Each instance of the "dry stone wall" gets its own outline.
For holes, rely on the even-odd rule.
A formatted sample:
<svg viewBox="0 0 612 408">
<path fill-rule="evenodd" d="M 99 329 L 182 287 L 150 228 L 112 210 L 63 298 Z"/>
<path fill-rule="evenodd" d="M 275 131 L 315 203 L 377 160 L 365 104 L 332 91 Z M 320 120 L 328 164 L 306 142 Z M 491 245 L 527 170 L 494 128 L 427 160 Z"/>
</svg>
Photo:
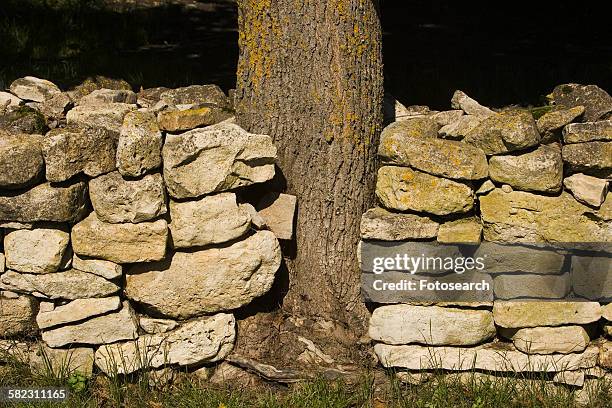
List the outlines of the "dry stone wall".
<svg viewBox="0 0 612 408">
<path fill-rule="evenodd" d="M 513 107 L 495 110 L 485 107 L 461 91 L 456 91 L 451 101 L 452 111 L 434 112 L 423 106 L 406 107 L 397 102 L 389 103 L 391 123 L 382 132 L 378 153 L 381 163 L 375 188 L 379 206 L 364 213 L 361 224 L 362 249 L 369 243 L 377 244 L 382 252 L 401 242 L 456 244 L 488 245 L 489 266 L 495 298 L 474 302 L 405 302 L 401 296 L 372 296 L 370 287 L 376 275 L 364 273 L 364 291 L 374 307 L 368 330 L 381 365 L 413 373 L 433 369 L 457 371 L 478 370 L 489 372 L 546 372 L 557 381 L 581 387 L 589 378 L 611 376 L 610 341 L 612 286 L 612 261 L 609 250 L 612 239 L 612 198 L 608 188 L 612 172 L 612 97 L 594 85 L 564 84 L 553 89 L 550 105 L 535 111 Z M 566 243 L 595 243 L 608 251 L 607 255 L 582 257 L 563 250 Z M 581 299 L 557 301 L 529 301 L 529 297 L 565 298 L 568 294 Z M 423 378 L 404 374 L 402 378 Z M 497 276 L 501 271 L 514 273 Z"/>
<path fill-rule="evenodd" d="M 218 86 L 207 85 L 173 89 L 152 89 L 134 93 L 121 82 L 106 82 L 107 88 L 96 89 L 93 83 L 65 93 L 49 81 L 28 77 L 15 81 L 8 92 L 2 92 L 0 111 L 0 308 L 0 361 L 8 353 L 24 355 L 33 366 L 42 366 L 47 358 L 58 371 L 66 364 L 88 376 L 95 369 L 110 374 L 132 373 L 142 368 L 160 368 L 167 365 L 195 367 L 223 360 L 233 349 L 236 333 L 234 311 L 269 291 L 282 258 L 276 235 L 265 226 L 268 218 L 283 238 L 291 238 L 291 219 L 278 219 L 278 211 L 268 209 L 278 200 L 270 200 L 261 214 L 240 195 L 243 187 L 269 180 L 275 175 L 276 150 L 269 136 L 250 134 L 232 122 L 232 103 Z"/>
</svg>

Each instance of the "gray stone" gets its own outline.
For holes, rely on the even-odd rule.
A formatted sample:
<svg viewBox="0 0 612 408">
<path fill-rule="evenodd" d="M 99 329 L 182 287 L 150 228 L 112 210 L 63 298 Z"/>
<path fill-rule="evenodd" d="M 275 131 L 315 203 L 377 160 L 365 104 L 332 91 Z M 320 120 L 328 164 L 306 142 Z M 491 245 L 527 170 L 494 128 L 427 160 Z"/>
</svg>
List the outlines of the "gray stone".
<svg viewBox="0 0 612 408">
<path fill-rule="evenodd" d="M 101 315 L 118 310 L 121 306 L 121 299 L 117 296 L 105 298 L 77 299 L 63 305 L 55 307 L 52 310 L 40 311 L 36 317 L 36 321 L 40 329 L 47 329 L 65 324 L 78 322 L 89 318 Z"/>
<path fill-rule="evenodd" d="M 463 110 L 466 114 L 480 117 L 484 118 L 495 114 L 495 112 L 488 108 L 481 105 L 476 101 L 460 90 L 456 90 L 453 95 L 451 102 L 451 106 L 455 109 L 459 109 Z"/>
<path fill-rule="evenodd" d="M 564 145 L 562 151 L 563 160 L 569 169 L 570 173 L 581 173 L 604 178 L 612 178 L 612 142 L 587 142 L 583 143 Z"/>
<path fill-rule="evenodd" d="M 39 102 L 43 102 L 57 94 L 61 93 L 61 90 L 56 85 L 49 81 L 30 76 L 26 76 L 26 77 L 18 79 L 11 83 L 10 88 L 11 93 L 24 100 Z"/>
<path fill-rule="evenodd" d="M 556 146 L 540 146 L 539 148 L 531 152 L 518 155 L 504 155 L 491 157 L 489 164 L 489 177 L 494 181 L 508 184 L 514 188 L 519 190 L 548 192 L 551 193 L 560 191 L 562 183 L 563 173 L 563 162 L 561 156 L 561 150 Z"/>
<path fill-rule="evenodd" d="M 497 301 L 494 303 L 493 312 L 495 324 L 505 328 L 519 328 L 548 326 L 581 325 L 596 322 L 601 318 L 601 308 L 599 303 L 576 301 L 578 302 L 558 301 L 553 302 L 547 301 L 518 301 Z"/>
<path fill-rule="evenodd" d="M 162 135 L 154 115 L 150 113 L 145 113 L 137 111 L 129 112 L 125 117 L 121 128 L 117 150 L 117 166 L 120 173 L 125 176 L 133 177 L 137 177 L 141 176 L 147 172 L 161 167 L 162 161 L 161 157 L 162 141 Z"/>
<path fill-rule="evenodd" d="M 69 232 L 54 228 L 38 228 L 31 230 L 15 230 L 8 233 L 4 239 L 4 245 L 6 257 L 6 267 L 16 271 L 28 273 L 40 274 L 56 272 L 66 263 L 65 256 L 70 254 L 68 247 L 70 236 Z"/>
<path fill-rule="evenodd" d="M 267 193 L 260 201 L 257 206 L 257 211 L 264 220 L 268 228 L 275 234 L 278 239 L 289 240 L 293 238 L 294 231 L 293 230 L 294 221 L 297 208 L 297 197 L 292 195 L 275 193 Z"/>
<path fill-rule="evenodd" d="M 608 120 L 604 121 L 569 124 L 563 128 L 563 139 L 566 144 L 579 143 L 597 141 L 612 141 L 612 120 Z"/>
<path fill-rule="evenodd" d="M 202 246 L 226 242 L 238 238 L 246 233 L 250 229 L 251 219 L 248 211 L 237 205 L 235 194 L 227 192 L 205 197 L 199 200 L 180 202 L 170 201 L 170 213 L 172 221 L 169 225 L 172 237 L 173 248 L 185 248 Z"/>
<path fill-rule="evenodd" d="M 576 295 L 592 300 L 612 301 L 612 258 L 604 256 L 572 256 L 571 263 L 572 289 Z"/>
<path fill-rule="evenodd" d="M 490 274 L 506 273 L 543 274 L 559 274 L 563 269 L 565 260 L 565 256 L 561 253 L 552 250 L 515 245 L 502 245 L 492 242 L 484 242 L 480 244 L 473 256 L 485 258 L 485 271 Z"/>
<path fill-rule="evenodd" d="M 162 151 L 164 171 L 164 179 L 170 195 L 176 198 L 198 197 L 207 194 L 224 191 L 270 180 L 274 175 L 274 165 L 276 158 L 276 150 L 269 136 L 250 134 L 236 125 L 226 123 L 191 131 L 178 135 L 168 135 Z"/>
<path fill-rule="evenodd" d="M 528 354 L 551 354 L 558 353 L 562 354 L 577 353 L 583 352 L 589 344 L 590 340 L 589 336 L 584 328 L 580 326 L 564 326 L 560 327 L 542 327 L 518 329 L 501 329 L 499 334 L 513 341 L 516 348 L 521 351 Z"/>
<path fill-rule="evenodd" d="M 89 185 L 89 191 L 92 204 L 97 216 L 101 221 L 111 223 L 137 223 L 154 219 L 166 213 L 166 198 L 162 174 L 150 174 L 138 179 L 124 179 L 120 173 L 116 171 L 90 180 Z"/>
<path fill-rule="evenodd" d="M 0 191 L 0 220 L 7 221 L 14 221 L 25 223 L 41 221 L 62 222 L 74 222 L 81 217 L 86 207 L 87 185 L 83 181 L 71 184 L 59 186 L 47 183 L 39 185 L 28 190 L 9 193 Z"/>
<path fill-rule="evenodd" d="M 0 338 L 20 336 L 27 336 L 36 333 L 37 329 L 35 318 L 38 308 L 38 304 L 36 300 L 29 296 L 21 296 L 6 298 L 0 291 Z"/>
<path fill-rule="evenodd" d="M 205 103 L 212 104 L 222 107 L 229 107 L 227 96 L 225 94 L 217 85 L 192 85 L 186 87 L 168 90 L 160 94 L 160 100 L 170 105 L 178 105 L 201 104 Z"/>
<path fill-rule="evenodd" d="M 585 106 L 584 120 L 589 122 L 598 120 L 605 117 L 610 112 L 612 112 L 612 97 L 602 89 L 594 85 L 584 85 L 571 83 L 559 85 L 553 89 L 552 98 L 557 105 L 568 107 Z"/>
<path fill-rule="evenodd" d="M 397 241 L 404 240 L 434 238 L 438 232 L 439 224 L 427 217 L 411 214 L 392 213 L 382 208 L 373 208 L 364 213 L 361 220 L 360 230 L 362 239 L 368 239 L 390 241 Z"/>
<path fill-rule="evenodd" d="M 157 116 L 157 120 L 161 129 L 170 132 L 178 132 L 190 130 L 200 127 L 210 126 L 221 122 L 228 119 L 234 115 L 233 111 L 228 110 L 212 104 L 198 104 L 187 109 L 168 109 L 160 111 Z"/>
<path fill-rule="evenodd" d="M 473 208 L 473 192 L 471 188 L 463 184 L 406 168 L 389 166 L 379 168 L 376 189 L 376 195 L 384 207 L 401 211 L 411 211 L 424 212 L 439 215 L 446 215 L 454 213 L 465 213 Z"/>
<path fill-rule="evenodd" d="M 494 292 L 496 299 L 505 299 L 503 300 L 530 298 L 533 299 L 560 299 L 564 298 L 569 294 L 571 287 L 571 281 L 569 273 L 559 275 L 545 274 L 547 275 L 531 274 L 518 274 L 514 273 L 495 276 L 493 280 L 494 286 Z"/>
<path fill-rule="evenodd" d="M 479 125 L 483 118 L 477 116 L 469 115 L 464 115 L 454 122 L 444 126 L 438 131 L 439 137 L 446 139 L 453 139 L 460 140 L 464 138 L 468 133 L 474 129 Z"/>
<path fill-rule="evenodd" d="M 123 273 L 123 269 L 121 265 L 109 261 L 89 258 L 85 256 L 80 256 L 74 253 L 72 264 L 73 268 L 85 272 L 91 273 L 105 278 L 111 280 L 120 277 Z"/>
<path fill-rule="evenodd" d="M 79 105 L 69 111 L 66 116 L 67 122 L 70 125 L 108 131 L 118 135 L 120 131 L 124 118 L 127 113 L 136 109 L 136 105 L 120 103 L 109 103 L 105 104 Z"/>
<path fill-rule="evenodd" d="M 44 173 L 44 163 L 40 145 L 42 137 L 38 135 L 28 135 L 24 134 L 16 135 L 5 132 L 0 130 L 0 188 L 5 189 L 12 189 L 25 188 L 34 184 L 41 178 Z"/>
<path fill-rule="evenodd" d="M 93 104 L 118 103 L 136 104 L 137 100 L 136 94 L 130 90 L 98 89 L 81 98 L 79 102 L 80 105 Z"/>
<path fill-rule="evenodd" d="M 583 174 L 578 173 L 567 177 L 563 180 L 563 184 L 566 189 L 570 191 L 574 198 L 580 202 L 595 207 L 600 207 L 603 202 L 604 202 L 608 192 L 608 180 L 597 178 Z"/>
</svg>

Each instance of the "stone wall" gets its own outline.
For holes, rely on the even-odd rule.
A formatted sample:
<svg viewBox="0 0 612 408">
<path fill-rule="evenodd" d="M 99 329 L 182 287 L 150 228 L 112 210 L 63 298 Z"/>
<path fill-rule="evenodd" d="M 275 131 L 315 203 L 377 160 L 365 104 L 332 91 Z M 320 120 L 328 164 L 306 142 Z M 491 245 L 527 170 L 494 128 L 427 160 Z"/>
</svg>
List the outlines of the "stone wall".
<svg viewBox="0 0 612 408">
<path fill-rule="evenodd" d="M 383 131 L 378 152 L 381 164 L 378 174 L 376 193 L 380 207 L 367 211 L 362 218 L 361 231 L 362 243 L 374 243 L 382 248 L 406 241 L 477 245 L 484 241 L 500 244 L 493 253 L 509 274 L 492 278 L 496 301 L 472 302 L 405 302 L 392 296 L 375 298 L 369 330 L 380 364 L 401 370 L 403 378 L 421 381 L 425 370 L 440 369 L 454 371 L 477 370 L 485 372 L 545 372 L 555 381 L 580 386 L 591 378 L 611 376 L 612 364 L 611 318 L 612 300 L 612 264 L 607 243 L 612 242 L 612 199 L 608 187 L 612 170 L 612 97 L 594 85 L 567 84 L 556 87 L 550 96 L 551 106 L 531 110 L 510 107 L 494 111 L 481 105 L 461 91 L 454 92 L 451 111 L 436 112 L 422 106 L 405 107 L 398 103 L 390 105 L 391 123 Z M 603 243 L 608 255 L 590 258 L 586 265 L 581 265 L 583 259 L 564 250 L 564 243 Z M 581 299 L 558 301 L 528 301 L 529 296 L 540 297 L 535 287 L 550 289 L 545 297 L 560 299 L 573 296 Z M 574 273 L 573 282 L 568 282 L 568 269 Z M 364 274 L 364 286 L 369 285 L 368 275 Z"/>
<path fill-rule="evenodd" d="M 0 92 L 0 239 L 0 317 L 0 361 L 7 350 L 27 359 L 32 365 L 44 365 L 45 354 L 57 371 L 66 364 L 84 374 L 91 374 L 94 365 L 104 373 L 130 373 L 142 368 L 160 368 L 165 365 L 196 367 L 223 360 L 232 350 L 236 335 L 235 311 L 270 290 L 282 257 L 276 235 L 291 239 L 291 219 L 279 217 L 275 207 L 280 200 L 282 209 L 291 216 L 296 202 L 286 195 L 257 197 L 241 194 L 244 187 L 273 178 L 276 150 L 269 136 L 248 133 L 232 122 L 232 101 L 217 86 L 209 85 L 172 89 L 161 88 L 132 92 L 124 81 L 90 81 L 66 93 L 49 81 L 28 77 L 15 81 L 8 92 Z M 264 209 L 257 205 L 261 197 Z"/>
</svg>

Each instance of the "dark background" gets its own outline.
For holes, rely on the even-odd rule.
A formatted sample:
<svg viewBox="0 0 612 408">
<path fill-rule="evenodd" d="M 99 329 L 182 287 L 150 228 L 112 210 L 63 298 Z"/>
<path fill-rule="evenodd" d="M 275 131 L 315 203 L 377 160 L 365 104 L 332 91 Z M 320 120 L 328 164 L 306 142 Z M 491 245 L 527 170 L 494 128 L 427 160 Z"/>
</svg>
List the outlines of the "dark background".
<svg viewBox="0 0 612 408">
<path fill-rule="evenodd" d="M 448 108 L 453 90 L 461 89 L 491 107 L 512 104 L 539 105 L 556 84 L 569 82 L 594 83 L 610 92 L 612 88 L 612 26 L 606 2 L 515 2 L 401 1 L 381 0 L 386 89 L 407 105 L 418 104 L 440 109 Z M 238 52 L 235 2 L 228 0 L 207 1 L 187 0 L 0 0 L 0 88 L 6 88 L 17 76 L 32 75 L 50 79 L 65 88 L 79 83 L 88 76 L 99 75 L 127 79 L 137 91 L 140 87 L 167 86 L 171 87 L 197 83 L 217 83 L 227 90 L 234 86 Z"/>
</svg>

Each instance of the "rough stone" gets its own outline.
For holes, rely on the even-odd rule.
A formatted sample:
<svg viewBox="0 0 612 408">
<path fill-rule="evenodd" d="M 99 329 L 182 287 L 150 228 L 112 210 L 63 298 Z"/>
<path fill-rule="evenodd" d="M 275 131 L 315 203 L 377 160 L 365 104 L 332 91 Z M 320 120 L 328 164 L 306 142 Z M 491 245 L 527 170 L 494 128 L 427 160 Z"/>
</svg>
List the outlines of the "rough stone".
<svg viewBox="0 0 612 408">
<path fill-rule="evenodd" d="M 476 192 L 476 195 L 482 195 L 487 193 L 495 189 L 495 185 L 491 180 L 487 179 L 487 180 L 483 182 Z"/>
<path fill-rule="evenodd" d="M 36 317 L 36 321 L 40 329 L 48 329 L 57 326 L 81 321 L 93 317 L 101 315 L 118 310 L 121 306 L 121 299 L 117 296 L 102 298 L 77 299 L 64 305 L 55 307 L 54 309 L 47 311 L 41 310 Z"/>
<path fill-rule="evenodd" d="M 444 111 L 432 114 L 431 117 L 439 126 L 443 127 L 451 124 L 456 122 L 461 119 L 464 115 L 463 110 L 450 110 L 448 111 Z"/>
<path fill-rule="evenodd" d="M 600 347 L 599 360 L 599 365 L 607 369 L 612 369 L 612 342 L 608 341 L 604 341 Z"/>
<path fill-rule="evenodd" d="M 165 257 L 168 234 L 167 224 L 165 220 L 158 220 L 154 222 L 144 222 L 136 224 L 129 223 L 121 224 L 112 224 L 103 222 L 93 213 L 73 227 L 71 237 L 74 252 L 80 256 L 86 256 L 106 260 L 120 264 L 125 263 L 147 262 L 161 260 Z"/>
<path fill-rule="evenodd" d="M 212 125 L 219 123 L 233 116 L 233 112 L 215 105 L 209 104 L 198 104 L 187 109 L 170 109 L 159 112 L 157 118 L 160 128 L 163 130 L 171 132 L 179 132 Z"/>
<path fill-rule="evenodd" d="M 121 265 L 109 261 L 89 258 L 85 256 L 80 256 L 74 253 L 73 257 L 72 268 L 85 272 L 91 273 L 105 278 L 111 280 L 120 277 L 123 273 L 123 269 Z"/>
<path fill-rule="evenodd" d="M 495 242 L 524 242 L 528 243 L 543 242 L 609 242 L 612 236 L 610 223 L 602 222 L 612 219 L 612 209 L 603 207 L 598 212 L 578 202 L 569 194 L 565 192 L 556 197 L 541 196 L 525 192 L 514 191 L 506 194 L 498 188 L 486 195 L 480 197 L 480 204 L 481 216 L 484 227 L 484 240 Z"/>
<path fill-rule="evenodd" d="M 37 331 L 35 319 L 38 307 L 37 301 L 33 298 L 29 296 L 18 296 L 14 298 L 7 298 L 0 291 L 0 338 L 6 337 L 23 336 L 31 335 Z"/>
<path fill-rule="evenodd" d="M 25 188 L 34 184 L 40 179 L 44 172 L 44 163 L 40 145 L 42 137 L 38 135 L 28 135 L 24 134 L 16 135 L 5 132 L 0 130 L 0 188 L 5 189 L 12 189 Z"/>
<path fill-rule="evenodd" d="M 612 322 L 612 303 L 609 304 L 604 306 L 602 306 L 601 310 L 603 318 L 607 320 L 608 321 Z"/>
<path fill-rule="evenodd" d="M 107 104 L 79 105 L 69 111 L 66 116 L 68 124 L 77 126 L 109 131 L 118 136 L 124 119 L 127 113 L 136 109 L 136 105 L 120 103 L 109 103 Z"/>
<path fill-rule="evenodd" d="M 373 340 L 391 344 L 405 344 L 416 343 L 430 345 L 473 345 L 481 343 L 495 336 L 495 329 L 492 312 L 484 310 L 473 310 L 449 308 L 434 306 L 417 306 L 403 304 L 384 306 L 375 309 L 370 320 L 369 329 L 369 335 Z"/>
<path fill-rule="evenodd" d="M 15 230 L 8 233 L 4 239 L 4 245 L 6 257 L 6 268 L 21 272 L 40 274 L 46 273 L 57 272 L 65 262 L 64 256 L 69 255 L 68 246 L 71 235 L 67 232 L 59 229 L 51 228 L 38 228 L 31 230 Z"/>
<path fill-rule="evenodd" d="M 87 377 L 91 377 L 93 371 L 94 351 L 92 348 L 77 347 L 72 347 L 68 349 L 54 349 L 40 343 L 38 348 L 30 352 L 29 357 L 29 363 L 32 370 L 48 374 L 49 371 L 57 377 L 68 376 L 77 373 Z"/>
<path fill-rule="evenodd" d="M 186 87 L 168 90 L 160 94 L 160 100 L 170 105 L 180 105 L 203 104 L 203 103 L 216 105 L 222 107 L 228 107 L 228 98 L 218 85 L 192 85 Z"/>
<path fill-rule="evenodd" d="M 563 184 L 566 189 L 570 191 L 574 198 L 580 202 L 595 207 L 600 207 L 604 201 L 608 192 L 608 180 L 598 178 L 579 173 L 567 177 L 563 180 Z"/>
<path fill-rule="evenodd" d="M 426 117 L 413 117 L 392 123 L 386 127 L 381 134 L 381 138 L 409 137 L 422 138 L 436 138 L 440 127 L 433 119 Z"/>
<path fill-rule="evenodd" d="M 166 333 L 140 336 L 138 340 L 99 347 L 95 355 L 95 364 L 99 369 L 108 374 L 115 371 L 120 374 L 128 374 L 142 369 L 157 368 L 169 365 L 192 366 L 219 361 L 225 358 L 233 348 L 235 337 L 235 320 L 232 314 L 217 314 L 209 317 L 205 317 L 185 323 L 175 330 Z"/>
<path fill-rule="evenodd" d="M 473 180 L 487 178 L 487 161 L 484 152 L 480 149 L 461 142 L 440 139 L 416 137 L 399 133 L 391 134 L 387 133 L 381 136 L 378 154 L 382 161 L 401 166 L 408 166 L 427 173 L 448 178 Z"/>
<path fill-rule="evenodd" d="M 293 230 L 295 214 L 297 209 L 297 197 L 292 195 L 277 193 L 267 193 L 260 201 L 257 206 L 257 211 L 264 220 L 269 229 L 275 234 L 278 239 L 289 240 L 293 238 L 294 230 Z"/>
<path fill-rule="evenodd" d="M 237 238 L 243 235 L 249 230 L 251 223 L 251 218 L 247 210 L 237 205 L 235 194 L 227 192 L 205 197 L 199 200 L 180 202 L 170 201 L 170 213 L 172 221 L 169 225 L 172 237 L 173 248 L 185 248 L 202 246 L 226 242 Z"/>
<path fill-rule="evenodd" d="M 110 78 L 98 75 L 99 76 L 90 77 L 77 86 L 72 90 L 68 92 L 71 98 L 75 101 L 79 101 L 82 97 L 87 95 L 96 90 L 103 89 L 130 90 L 132 89 L 130 85 L 127 81 Z"/>
<path fill-rule="evenodd" d="M 384 166 L 379 169 L 376 188 L 376 194 L 384 207 L 401 211 L 410 211 L 424 212 L 439 215 L 446 215 L 454 213 L 464 213 L 473 208 L 473 192 L 471 188 L 463 184 L 424 173 L 407 168 L 390 166 Z"/>
<path fill-rule="evenodd" d="M 61 90 L 56 85 L 49 81 L 30 76 L 26 76 L 26 77 L 15 80 L 10 86 L 11 93 L 24 100 L 39 102 L 43 102 L 57 94 L 61 93 Z"/>
<path fill-rule="evenodd" d="M 266 225 L 265 221 L 257 211 L 253 205 L 249 203 L 241 203 L 239 206 L 249 213 L 251 219 L 251 223 L 255 228 L 260 229 L 266 229 Z"/>
<path fill-rule="evenodd" d="M 21 99 L 16 96 L 11 94 L 11 93 L 0 91 L 0 111 L 7 108 L 13 108 L 17 107 L 23 103 Z"/>
<path fill-rule="evenodd" d="M 457 243 L 476 244 L 481 242 L 482 226 L 479 219 L 471 217 L 446 222 L 440 225 L 437 236 L 437 241 L 441 243 Z"/>
<path fill-rule="evenodd" d="M 154 219 L 167 212 L 166 197 L 163 180 L 161 174 L 150 174 L 138 179 L 124 179 L 120 173 L 116 171 L 98 177 L 89 181 L 89 192 L 93 207 L 99 220 L 109 223 L 137 223 Z"/>
<path fill-rule="evenodd" d="M 563 160 L 568 166 L 570 173 L 580 173 L 607 178 L 612 178 L 612 142 L 587 142 L 583 143 L 564 145 L 562 151 Z"/>
<path fill-rule="evenodd" d="M 95 345 L 112 343 L 123 340 L 132 340 L 138 338 L 138 328 L 136 318 L 128 302 L 124 301 L 121 309 L 117 312 L 95 317 L 78 324 L 62 326 L 42 332 L 42 339 L 49 347 L 60 347 L 72 344 L 88 344 Z"/>
<path fill-rule="evenodd" d="M 496 276 L 493 280 L 494 291 L 496 299 L 518 299 L 523 298 L 546 299 L 560 299 L 564 298 L 569 294 L 571 285 L 571 280 L 568 272 L 560 275 L 546 274 L 547 275 L 531 274 L 505 274 Z"/>
<path fill-rule="evenodd" d="M 490 157 L 489 166 L 489 177 L 494 181 L 508 184 L 514 188 L 520 190 L 550 192 L 559 192 L 561 188 L 563 175 L 563 164 L 561 156 L 561 150 L 555 146 L 541 146 L 537 149 L 528 153 L 517 155 L 507 155 Z"/>
<path fill-rule="evenodd" d="M 274 176 L 274 165 L 276 157 L 276 150 L 269 136 L 250 134 L 236 125 L 225 123 L 205 128 L 193 130 L 179 135 L 168 135 L 162 151 L 164 170 L 164 177 L 170 196 L 177 198 L 199 197 L 203 195 L 267 181 Z"/>
<path fill-rule="evenodd" d="M 172 258 L 163 262 L 147 265 L 135 265 L 129 272 L 125 291 L 129 298 L 164 316 L 182 319 L 220 311 L 235 309 L 249 303 L 255 298 L 268 292 L 274 280 L 274 276 L 280 265 L 281 255 L 278 241 L 270 231 L 259 231 L 247 239 L 222 248 L 214 248 L 193 252 L 176 252 Z"/>
<path fill-rule="evenodd" d="M 0 253 L 0 273 L 3 273 L 5 270 L 5 258 L 4 254 Z"/>
<path fill-rule="evenodd" d="M 255 387 L 262 384 L 262 380 L 258 375 L 224 361 L 214 368 L 214 372 L 210 375 L 209 382 L 218 386 L 229 386 L 229 385 L 241 387 Z"/>
<path fill-rule="evenodd" d="M 569 124 L 563 128 L 563 139 L 566 144 L 579 143 L 597 141 L 612 141 L 612 120 L 608 120 L 604 121 Z"/>
<path fill-rule="evenodd" d="M 456 90 L 453 95 L 451 102 L 451 106 L 455 109 L 459 109 L 463 110 L 467 114 L 485 118 L 495 114 L 495 112 L 488 108 L 481 105 L 476 101 L 460 90 Z"/>
<path fill-rule="evenodd" d="M 538 132 L 534 118 L 529 111 L 518 110 L 516 111 L 506 111 L 502 113 L 489 116 L 483 119 L 480 124 L 470 131 L 462 141 L 466 143 L 480 148 L 488 155 L 500 154 L 523 149 L 537 145 L 540 140 L 540 136 Z"/>
<path fill-rule="evenodd" d="M 0 220 L 7 221 L 15 221 L 25 223 L 41 221 L 62 222 L 73 222 L 79 219 L 85 210 L 87 190 L 84 181 L 71 184 L 59 186 L 47 183 L 36 186 L 28 190 L 10 193 L 0 191 Z"/>
<path fill-rule="evenodd" d="M 46 164 L 46 179 L 52 182 L 59 182 L 67 180 L 76 175 L 82 173 L 92 177 L 112 171 L 116 168 L 116 159 L 117 139 L 116 134 L 102 129 L 69 127 L 53 129 L 47 134 L 42 143 L 42 149 Z"/>
<path fill-rule="evenodd" d="M 143 316 L 139 316 L 139 325 L 141 329 L 147 333 L 152 334 L 161 333 L 165 333 L 174 329 L 178 326 L 177 322 L 173 320 L 165 319 L 152 318 Z"/>
<path fill-rule="evenodd" d="M 52 273 L 39 275 L 33 274 L 25 274 L 9 271 L 0 276 L 0 288 L 17 292 L 22 292 L 31 293 L 38 297 L 53 299 L 64 299 L 71 300 L 83 298 L 97 298 L 109 296 L 119 291 L 120 288 L 116 284 L 98 276 L 76 270 L 68 270 L 70 271 Z"/>
<path fill-rule="evenodd" d="M 493 314 L 496 325 L 506 328 L 523 328 L 545 326 L 559 326 L 575 324 L 579 325 L 592 323 L 598 321 L 601 316 L 601 308 L 598 302 L 575 302 L 557 301 L 553 302 L 541 301 L 495 301 L 493 309 Z"/>
<path fill-rule="evenodd" d="M 589 344 L 590 340 L 589 336 L 584 328 L 580 326 L 563 326 L 561 327 L 542 327 L 517 329 L 501 329 L 500 333 L 502 336 L 512 340 L 516 348 L 521 351 L 528 354 L 551 354 L 558 353 L 563 354 L 583 352 Z"/>
<path fill-rule="evenodd" d="M 444 126 L 438 131 L 439 137 L 446 139 L 455 139 L 459 140 L 464 138 L 471 131 L 479 125 L 483 118 L 477 116 L 469 115 L 464 115 L 454 122 Z"/>
<path fill-rule="evenodd" d="M 573 255 L 571 259 L 571 267 L 572 285 L 574 293 L 579 296 L 592 300 L 612 301 L 612 261 L 610 257 L 602 256 L 577 256 Z"/>
<path fill-rule="evenodd" d="M 492 242 L 482 242 L 474 254 L 474 257 L 486 257 L 485 266 L 485 271 L 490 274 L 507 273 L 544 274 L 558 274 L 564 269 L 565 256 L 561 253 L 552 250 L 514 245 L 502 245 Z"/>
<path fill-rule="evenodd" d="M 554 132 L 559 130 L 570 123 L 584 113 L 585 110 L 583 106 L 577 106 L 567 109 L 555 109 L 542 115 L 537 121 L 537 130 L 543 135 L 550 132 Z"/>
<path fill-rule="evenodd" d="M 553 382 L 557 384 L 563 384 L 568 385 L 574 387 L 583 387 L 585 380 L 585 373 L 581 371 L 564 371 L 558 373 L 553 376 Z"/>
<path fill-rule="evenodd" d="M 81 98 L 79 102 L 80 105 L 93 104 L 119 103 L 136 104 L 137 100 L 136 94 L 130 90 L 98 89 Z"/>
<path fill-rule="evenodd" d="M 585 110 L 583 118 L 586 121 L 595 121 L 606 116 L 610 112 L 612 112 L 612 97 L 602 89 L 594 85 L 585 85 L 571 83 L 559 85 L 553 89 L 552 98 L 556 104 L 567 107 L 584 106 Z"/>
<path fill-rule="evenodd" d="M 0 116 L 0 130 L 4 130 L 16 134 L 44 134 L 48 129 L 47 122 L 44 116 L 39 111 L 28 106 L 24 105 L 25 106 L 20 106 Z"/>
<path fill-rule="evenodd" d="M 61 120 L 65 118 L 65 114 L 68 109 L 72 106 L 72 101 L 69 96 L 65 93 L 60 93 L 40 104 L 39 110 L 44 116 L 50 120 Z"/>
<path fill-rule="evenodd" d="M 160 101 L 161 94 L 172 89 L 165 87 L 157 87 L 155 88 L 149 88 L 140 90 L 137 94 L 137 102 L 139 106 L 146 108 L 150 108 Z"/>
<path fill-rule="evenodd" d="M 438 232 L 439 224 L 427 217 L 411 214 L 392 213 L 382 208 L 373 208 L 364 213 L 361 220 L 360 230 L 362 239 L 366 239 L 390 241 L 399 241 L 404 240 L 434 238 Z"/>
<path fill-rule="evenodd" d="M 141 176 L 147 172 L 161 167 L 162 162 L 161 155 L 162 143 L 163 145 L 162 135 L 154 115 L 150 113 L 134 111 L 129 113 L 125 116 L 123 124 L 121 128 L 117 150 L 117 166 L 120 173 L 125 176 L 133 177 L 137 177 Z"/>
</svg>

